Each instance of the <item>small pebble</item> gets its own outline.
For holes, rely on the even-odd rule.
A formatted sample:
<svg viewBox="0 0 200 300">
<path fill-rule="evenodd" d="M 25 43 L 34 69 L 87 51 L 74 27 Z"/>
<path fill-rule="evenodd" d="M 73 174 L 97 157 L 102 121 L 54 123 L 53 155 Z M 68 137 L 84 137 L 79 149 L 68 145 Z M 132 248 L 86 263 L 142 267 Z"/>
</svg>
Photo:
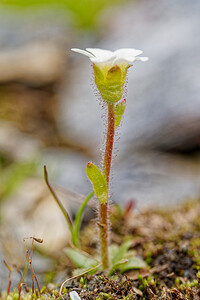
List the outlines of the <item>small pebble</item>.
<svg viewBox="0 0 200 300">
<path fill-rule="evenodd" d="M 73 300 L 81 300 L 81 299 L 76 291 L 73 291 L 69 293 L 70 295 L 70 299 Z"/>
</svg>

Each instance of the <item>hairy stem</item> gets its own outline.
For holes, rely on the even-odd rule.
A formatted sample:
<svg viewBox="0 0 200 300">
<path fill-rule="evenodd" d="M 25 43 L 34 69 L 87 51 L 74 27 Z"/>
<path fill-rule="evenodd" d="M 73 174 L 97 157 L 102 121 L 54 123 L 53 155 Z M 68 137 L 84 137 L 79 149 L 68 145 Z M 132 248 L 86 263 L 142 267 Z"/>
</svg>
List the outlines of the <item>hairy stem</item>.
<svg viewBox="0 0 200 300">
<path fill-rule="evenodd" d="M 103 174 L 105 177 L 107 184 L 109 190 L 109 181 L 111 165 L 113 148 L 115 129 L 115 118 L 114 105 L 112 104 L 108 104 L 108 122 L 107 135 L 105 152 L 104 159 L 103 170 Z M 104 203 L 100 203 L 99 212 L 99 220 L 100 240 L 101 250 L 102 264 L 104 269 L 108 269 L 109 267 L 108 243 L 108 203 L 102 204 Z"/>
</svg>

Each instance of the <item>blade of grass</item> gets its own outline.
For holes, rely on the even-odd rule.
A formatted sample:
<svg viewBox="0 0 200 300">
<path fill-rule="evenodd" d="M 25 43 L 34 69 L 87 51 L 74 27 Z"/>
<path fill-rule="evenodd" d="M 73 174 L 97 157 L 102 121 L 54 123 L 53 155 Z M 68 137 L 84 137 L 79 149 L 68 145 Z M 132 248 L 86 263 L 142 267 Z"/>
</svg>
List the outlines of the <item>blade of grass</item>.
<svg viewBox="0 0 200 300">
<path fill-rule="evenodd" d="M 71 235 L 71 239 L 73 236 L 73 228 L 71 219 L 69 215 L 62 204 L 57 196 L 54 191 L 50 184 L 48 179 L 48 175 L 46 166 L 44 166 L 44 175 L 45 181 L 50 192 L 56 202 L 61 210 L 64 216 L 69 228 Z"/>
<path fill-rule="evenodd" d="M 94 195 L 94 191 L 92 191 L 84 200 L 82 204 L 77 213 L 74 223 L 73 233 L 72 238 L 73 243 L 76 247 L 78 246 L 79 238 L 79 232 L 82 218 L 83 212 L 88 202 L 92 197 Z"/>
</svg>

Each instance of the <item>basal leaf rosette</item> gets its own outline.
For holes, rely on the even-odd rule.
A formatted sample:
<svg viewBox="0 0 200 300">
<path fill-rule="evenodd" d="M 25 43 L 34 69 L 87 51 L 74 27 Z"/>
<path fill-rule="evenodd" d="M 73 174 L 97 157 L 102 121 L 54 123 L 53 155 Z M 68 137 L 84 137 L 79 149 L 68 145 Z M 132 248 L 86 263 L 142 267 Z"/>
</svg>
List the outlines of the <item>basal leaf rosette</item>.
<svg viewBox="0 0 200 300">
<path fill-rule="evenodd" d="M 78 48 L 73 48 L 70 50 L 77 52 L 86 56 L 91 60 L 93 64 L 95 83 L 98 89 L 103 100 L 109 104 L 114 104 L 119 101 L 122 97 L 124 92 L 124 85 L 126 81 L 128 68 L 136 61 L 140 61 L 144 62 L 149 59 L 146 57 L 139 57 L 138 55 L 142 54 L 141 50 L 130 48 L 123 48 L 112 52 L 112 51 L 95 48 L 86 48 L 86 50 L 76 49 Z"/>
</svg>

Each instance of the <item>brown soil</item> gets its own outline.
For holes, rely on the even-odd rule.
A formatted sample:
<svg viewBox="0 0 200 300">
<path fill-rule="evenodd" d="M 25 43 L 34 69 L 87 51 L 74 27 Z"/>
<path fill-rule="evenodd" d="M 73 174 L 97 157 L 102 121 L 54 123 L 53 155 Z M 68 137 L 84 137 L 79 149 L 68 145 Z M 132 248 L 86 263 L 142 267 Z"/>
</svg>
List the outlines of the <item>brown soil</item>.
<svg viewBox="0 0 200 300">
<path fill-rule="evenodd" d="M 169 211 L 164 211 L 148 210 L 141 213 L 130 212 L 129 209 L 122 213 L 116 207 L 112 209 L 111 220 L 112 218 L 112 225 L 111 242 L 119 245 L 129 237 L 132 239 L 132 249 L 135 250 L 136 255 L 144 259 L 147 263 L 149 267 L 141 270 L 134 270 L 122 275 L 117 273 L 113 277 L 109 277 L 100 272 L 94 275 L 85 275 L 80 278 L 70 281 L 66 284 L 67 292 L 64 298 L 69 299 L 69 292 L 73 290 L 77 291 L 81 299 L 136 299 L 140 300 L 147 299 L 192 299 L 196 300 L 200 299 L 200 277 L 198 273 L 200 269 L 200 200 L 193 202 L 189 202 L 181 207 L 177 207 Z M 94 234 L 94 222 L 84 229 L 81 235 L 82 239 L 82 248 L 92 255 L 97 245 L 96 234 Z"/>
<path fill-rule="evenodd" d="M 60 271 L 64 275 L 69 279 L 64 286 L 62 293 L 64 299 L 70 299 L 69 294 L 72 291 L 76 291 L 82 300 L 101 300 L 105 299 L 138 300 L 173 300 L 177 299 L 184 300 L 200 300 L 200 200 L 191 202 L 167 211 L 163 210 L 158 211 L 149 209 L 140 213 L 133 212 L 129 204 L 124 212 L 119 208 L 113 207 L 111 211 L 111 217 L 112 229 L 110 233 L 110 242 L 120 245 L 128 239 L 132 239 L 131 249 L 135 255 L 141 258 L 148 264 L 145 269 L 132 270 L 121 275 L 117 270 L 113 276 L 109 276 L 104 273 L 99 271 L 92 275 L 88 274 L 82 275 L 70 280 L 74 272 L 80 273 L 67 258 L 65 254 L 60 257 L 52 274 L 59 276 Z M 42 288 L 41 294 L 36 290 L 32 294 L 32 289 L 25 286 L 22 288 L 29 294 L 24 294 L 19 297 L 19 290 L 9 295 L 10 299 L 0 295 L 0 300 L 29 299 L 57 299 L 61 300 L 58 289 L 51 285 Z M 95 222 L 91 221 L 81 232 L 81 248 L 92 256 L 97 252 L 98 236 L 95 231 Z"/>
</svg>

